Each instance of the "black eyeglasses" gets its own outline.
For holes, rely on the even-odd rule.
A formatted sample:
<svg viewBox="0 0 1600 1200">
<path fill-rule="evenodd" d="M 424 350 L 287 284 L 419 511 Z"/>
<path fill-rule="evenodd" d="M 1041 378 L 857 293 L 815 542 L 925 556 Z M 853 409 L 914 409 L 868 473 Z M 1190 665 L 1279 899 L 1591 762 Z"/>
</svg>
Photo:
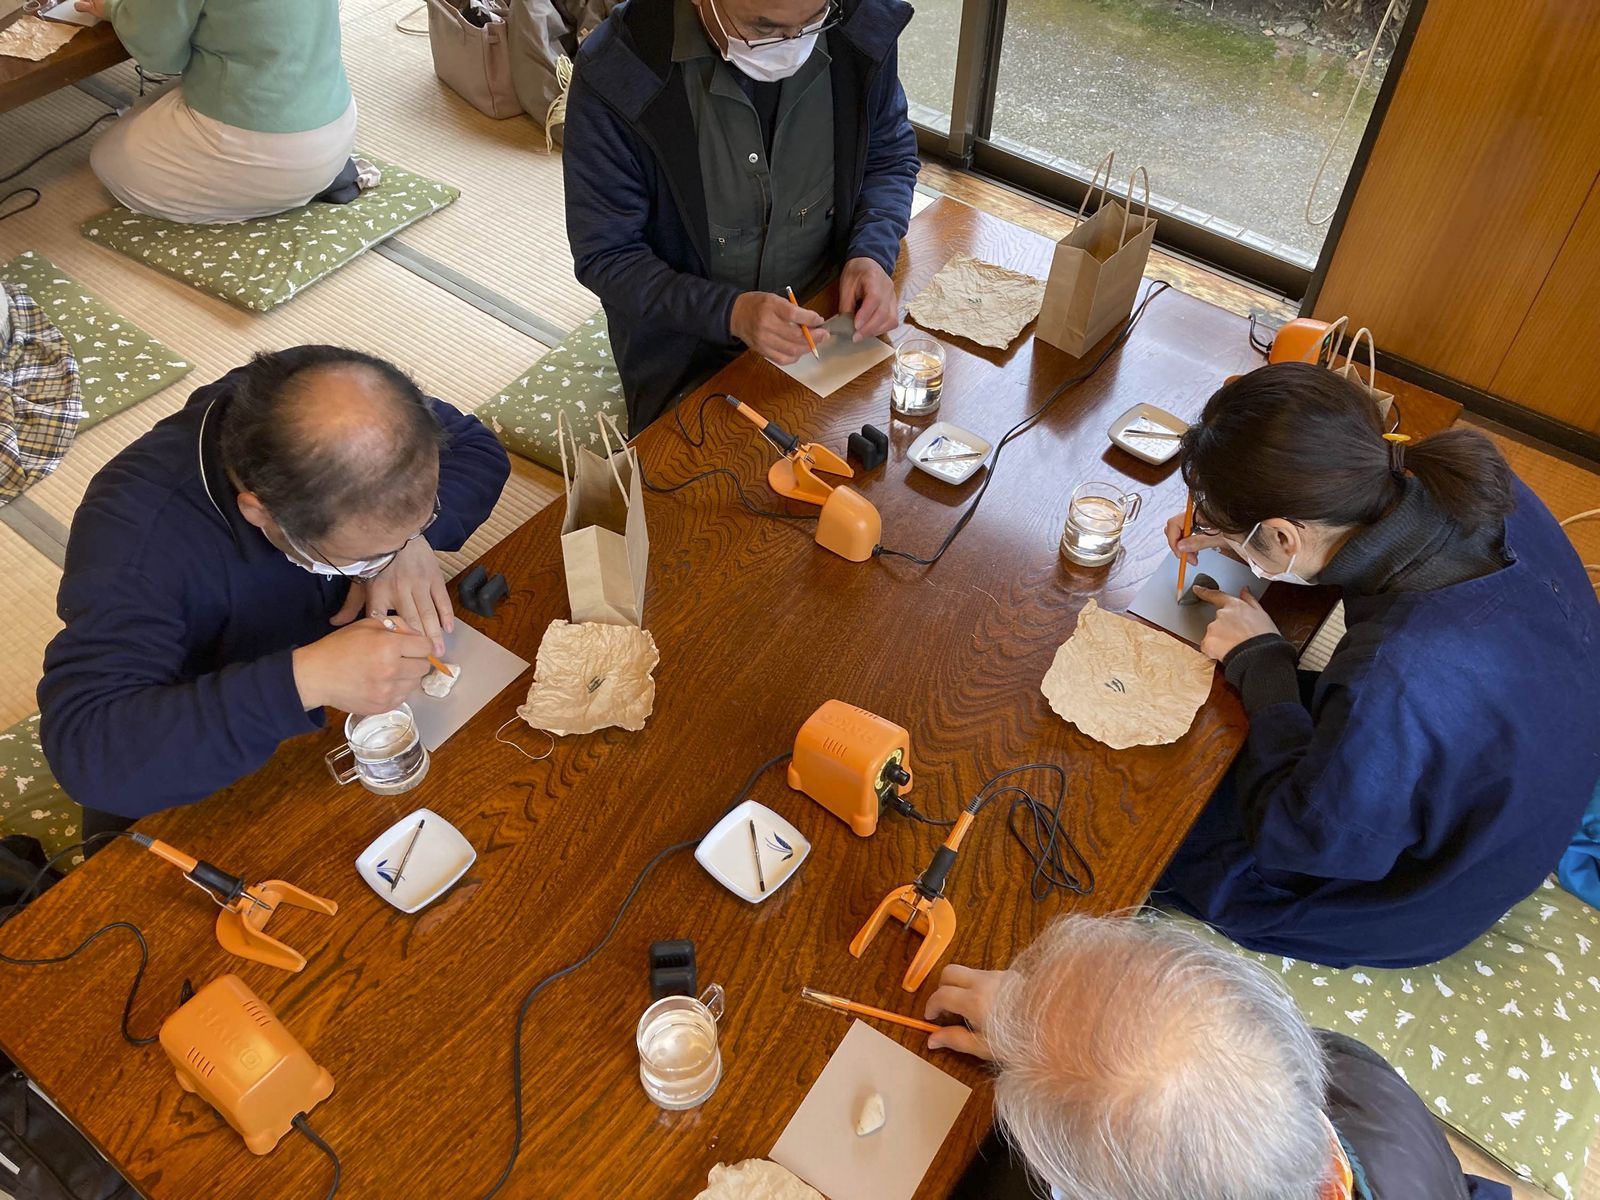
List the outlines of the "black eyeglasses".
<svg viewBox="0 0 1600 1200">
<path fill-rule="evenodd" d="M 366 560 L 361 570 L 353 572 L 321 557 L 321 553 L 310 541 L 305 544 L 312 553 L 308 554 L 300 550 L 299 544 L 284 529 L 283 534 L 292 547 L 308 561 L 322 562 L 331 567 L 342 577 L 354 580 L 371 580 L 388 567 L 408 545 L 424 535 L 438 519 L 441 511 L 441 500 L 436 494 L 431 515 L 415 533 L 409 536 L 401 546 Z"/>
<path fill-rule="evenodd" d="M 729 16 L 729 23 L 740 40 L 753 49 L 771 46 L 805 37 L 816 35 L 838 26 L 843 20 L 842 10 L 837 0 L 831 0 L 819 21 L 815 25 L 803 27 L 795 33 L 756 39 L 747 38 Z"/>
</svg>

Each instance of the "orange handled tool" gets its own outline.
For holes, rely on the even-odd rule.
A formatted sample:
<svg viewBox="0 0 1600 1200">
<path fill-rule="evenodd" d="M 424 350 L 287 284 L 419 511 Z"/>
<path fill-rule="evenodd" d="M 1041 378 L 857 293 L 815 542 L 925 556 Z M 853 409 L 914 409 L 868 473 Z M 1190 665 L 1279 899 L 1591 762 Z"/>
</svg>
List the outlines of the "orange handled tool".
<svg viewBox="0 0 1600 1200">
<path fill-rule="evenodd" d="M 1186 540 L 1192 535 L 1195 504 L 1193 490 L 1188 493 L 1183 527 L 1182 540 Z M 1177 595 L 1181 601 L 1184 594 L 1187 565 L 1187 560 L 1180 551 L 1177 581 Z"/>
<path fill-rule="evenodd" d="M 225 950 L 238 956 L 297 973 L 305 966 L 305 957 L 262 931 L 267 921 L 279 905 L 303 908 L 333 916 L 338 904 L 279 880 L 267 880 L 255 885 L 147 835 L 133 832 L 131 838 L 150 852 L 179 868 L 187 880 L 204 891 L 221 907 L 216 924 L 216 937 Z"/>
<path fill-rule="evenodd" d="M 903 923 L 906 929 L 921 934 L 924 938 L 903 979 L 903 991 L 916 991 L 953 942 L 956 926 L 955 910 L 943 894 L 948 875 L 955 862 L 960 845 L 976 816 L 975 810 L 969 809 L 960 814 L 955 825 L 927 868 L 914 883 L 894 890 L 884 899 L 850 944 L 850 953 L 858 959 L 890 918 Z"/>
</svg>

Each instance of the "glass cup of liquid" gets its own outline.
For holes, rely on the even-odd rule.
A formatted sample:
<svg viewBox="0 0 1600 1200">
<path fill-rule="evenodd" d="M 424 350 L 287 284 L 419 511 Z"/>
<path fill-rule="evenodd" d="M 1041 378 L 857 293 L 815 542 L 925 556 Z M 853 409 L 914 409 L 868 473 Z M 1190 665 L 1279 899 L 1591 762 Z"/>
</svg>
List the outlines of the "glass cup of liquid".
<svg viewBox="0 0 1600 1200">
<path fill-rule="evenodd" d="M 913 336 L 903 339 L 896 348 L 892 371 L 891 403 L 894 411 L 903 416 L 922 416 L 933 413 L 939 408 L 945 367 L 944 350 L 938 342 L 928 337 Z"/>
<path fill-rule="evenodd" d="M 327 765 L 336 782 L 342 785 L 358 780 L 368 789 L 379 794 L 398 794 L 416 787 L 427 774 L 429 759 L 427 748 L 422 744 L 413 712 L 406 703 L 401 703 L 396 708 L 381 714 L 350 714 L 345 723 L 346 744 L 325 755 Z"/>
<path fill-rule="evenodd" d="M 1081 565 L 1096 566 L 1108 563 L 1117 554 L 1124 526 L 1136 518 L 1143 498 L 1136 492 L 1125 493 L 1116 485 L 1091 481 L 1079 485 L 1072 494 L 1060 548 L 1062 556 Z"/>
<path fill-rule="evenodd" d="M 646 1009 L 638 1024 L 636 1037 L 642 1086 L 651 1100 L 661 1108 L 674 1111 L 694 1108 L 705 1102 L 718 1087 L 722 1071 L 717 1024 L 726 1009 L 723 987 L 714 983 L 697 998 L 683 995 L 665 996 Z"/>
</svg>

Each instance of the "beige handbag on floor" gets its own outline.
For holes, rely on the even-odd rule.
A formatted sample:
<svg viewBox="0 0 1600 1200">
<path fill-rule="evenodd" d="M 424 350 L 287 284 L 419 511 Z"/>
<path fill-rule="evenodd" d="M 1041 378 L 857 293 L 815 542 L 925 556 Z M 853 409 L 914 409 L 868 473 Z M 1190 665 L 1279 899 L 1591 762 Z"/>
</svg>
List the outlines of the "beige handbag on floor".
<svg viewBox="0 0 1600 1200">
<path fill-rule="evenodd" d="M 484 26 L 474 25 L 451 0 L 427 0 L 428 30 L 435 72 L 439 79 L 483 113 L 498 120 L 518 116 L 523 111 L 512 82 L 509 41 L 505 7 L 501 0 L 482 0 L 482 7 L 486 7 L 497 19 Z"/>
<path fill-rule="evenodd" d="M 637 453 L 622 437 L 614 422 L 602 415 L 595 417 L 606 456 L 602 457 L 579 445 L 564 426 L 564 413 L 557 411 L 557 431 L 566 497 L 566 511 L 561 530 L 562 554 L 573 622 L 641 625 L 648 566 L 649 546 Z M 568 468 L 568 439 L 573 442 L 572 467 Z M 610 441 L 614 434 L 618 444 L 614 450 Z"/>
<path fill-rule="evenodd" d="M 1134 305 L 1153 242 L 1156 220 L 1149 215 L 1149 179 L 1142 165 L 1129 175 L 1127 205 L 1108 193 L 1114 154 L 1108 154 L 1097 170 L 1079 213 L 1080 223 L 1057 243 L 1036 330 L 1039 338 L 1074 356 L 1081 356 L 1128 319 Z M 1144 177 L 1144 201 L 1142 214 L 1132 212 L 1134 179 Z M 1083 218 L 1098 186 L 1103 200 L 1092 216 Z"/>
</svg>

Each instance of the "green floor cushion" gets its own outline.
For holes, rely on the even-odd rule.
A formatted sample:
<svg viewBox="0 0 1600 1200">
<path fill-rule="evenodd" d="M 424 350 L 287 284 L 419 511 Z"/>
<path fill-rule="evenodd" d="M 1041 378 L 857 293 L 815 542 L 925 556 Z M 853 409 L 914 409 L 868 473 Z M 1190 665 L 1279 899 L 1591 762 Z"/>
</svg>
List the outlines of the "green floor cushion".
<svg viewBox="0 0 1600 1200">
<path fill-rule="evenodd" d="M 1600 915 L 1549 880 L 1468 948 L 1434 965 L 1403 970 L 1368 968 L 1336 969 L 1233 948 L 1273 970 L 1314 1025 L 1346 1033 L 1382 1053 L 1441 1120 L 1513 1172 L 1562 1200 L 1575 1200 L 1600 1115 Z M 1164 913 L 1159 918 L 1179 921 L 1219 945 L 1234 945 L 1210 929 L 1185 917 Z"/>
<path fill-rule="evenodd" d="M 157 393 L 192 370 L 192 366 L 110 308 L 37 253 L 28 250 L 0 267 L 0 280 L 24 287 L 54 325 L 61 330 L 79 364 L 84 416 L 78 426 L 79 432 Z"/>
<path fill-rule="evenodd" d="M 487 424 L 510 451 L 557 471 L 561 468 L 556 436 L 557 412 L 564 412 L 567 427 L 586 443 L 599 444 L 595 415 L 603 412 L 613 418 L 624 433 L 628 432 L 628 419 L 620 378 L 612 356 L 609 335 L 604 312 L 596 312 L 528 371 L 476 410 L 476 415 Z"/>
<path fill-rule="evenodd" d="M 119 207 L 89 218 L 82 226 L 84 236 L 202 290 L 255 312 L 269 310 L 409 225 L 455 201 L 460 190 L 366 155 L 382 171 L 382 183 L 347 205 L 313 203 L 276 216 L 227 225 L 186 225 L 137 214 Z"/>
<path fill-rule="evenodd" d="M 39 740 L 39 715 L 35 714 L 0 733 L 0 836 L 21 834 L 35 838 L 42 844 L 47 856 L 52 856 L 81 840 L 82 809 L 59 788 L 46 762 Z M 64 870 L 83 861 L 80 853 L 57 866 Z"/>
</svg>

